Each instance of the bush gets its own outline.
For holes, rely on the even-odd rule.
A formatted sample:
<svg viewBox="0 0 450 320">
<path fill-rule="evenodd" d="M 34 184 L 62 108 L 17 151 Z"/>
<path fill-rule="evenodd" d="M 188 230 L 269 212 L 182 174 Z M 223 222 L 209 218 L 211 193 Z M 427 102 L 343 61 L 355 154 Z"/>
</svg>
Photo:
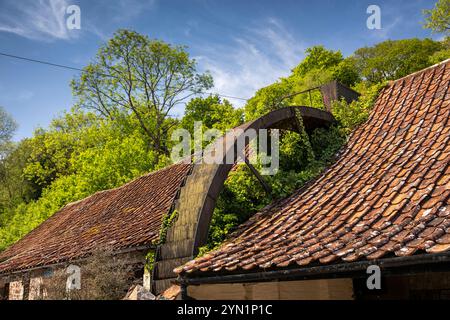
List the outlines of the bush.
<svg viewBox="0 0 450 320">
<path fill-rule="evenodd" d="M 354 89 L 361 93 L 361 95 L 359 99 L 350 103 L 348 103 L 344 100 L 334 102 L 332 106 L 332 111 L 334 116 L 340 123 L 340 125 L 345 134 L 349 134 L 354 129 L 365 121 L 366 121 L 380 90 L 386 85 L 386 82 L 373 85 L 366 83 L 362 83 Z"/>
<path fill-rule="evenodd" d="M 43 299 L 50 300 L 116 300 L 121 299 L 125 296 L 128 289 L 132 284 L 134 279 L 132 266 L 126 263 L 122 257 L 115 256 L 110 248 L 96 251 L 81 264 L 81 290 L 76 290 L 66 291 L 66 281 L 68 276 L 65 272 L 66 269 L 55 271 L 52 277 L 44 280 L 43 289 Z"/>
</svg>

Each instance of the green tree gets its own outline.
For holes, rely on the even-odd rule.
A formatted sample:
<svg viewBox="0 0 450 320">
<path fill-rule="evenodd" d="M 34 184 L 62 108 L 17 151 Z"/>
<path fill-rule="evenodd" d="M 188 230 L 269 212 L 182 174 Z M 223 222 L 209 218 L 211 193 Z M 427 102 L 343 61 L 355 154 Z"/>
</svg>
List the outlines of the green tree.
<svg viewBox="0 0 450 320">
<path fill-rule="evenodd" d="M 27 202 L 37 197 L 37 188 L 23 176 L 23 169 L 27 164 L 31 151 L 30 139 L 25 139 L 17 144 L 10 144 L 8 149 L 4 149 L 3 157 L 0 161 L 0 216 L 1 214 L 23 202 Z"/>
<path fill-rule="evenodd" d="M 195 98 L 189 101 L 185 108 L 185 112 L 183 118 L 181 119 L 180 126 L 188 130 L 193 134 L 194 126 L 194 122 L 201 121 L 205 129 L 209 129 L 213 128 L 224 132 L 237 126 L 243 123 L 243 109 L 235 109 L 230 102 L 226 99 L 222 101 L 217 95 L 211 95 L 205 98 Z"/>
<path fill-rule="evenodd" d="M 291 75 L 257 91 L 255 95 L 248 101 L 244 108 L 246 120 L 255 119 L 268 112 L 281 107 L 291 105 L 302 105 L 318 107 L 323 107 L 323 102 L 320 92 L 316 90 L 309 92 L 305 91 L 316 88 L 332 80 L 336 80 L 348 86 L 352 86 L 361 80 L 356 67 L 356 60 L 352 57 L 345 59 L 340 51 L 328 50 L 322 46 L 315 46 L 306 50 L 306 57 L 300 64 L 293 69 Z"/>
<path fill-rule="evenodd" d="M 359 79 L 357 71 L 355 67 L 355 63 L 354 59 L 350 58 L 345 59 L 340 51 L 329 50 L 322 46 L 314 46 L 306 50 L 306 57 L 298 66 L 294 68 L 290 78 L 297 79 L 302 78 L 305 82 L 305 88 L 308 89 L 325 83 L 331 80 L 336 80 L 348 86 L 354 85 Z"/>
<path fill-rule="evenodd" d="M 29 148 L 26 140 L 18 144 L 11 141 L 13 135 L 17 127 L 17 124 L 13 118 L 0 106 L 0 216 L 4 214 L 7 209 L 16 205 L 27 198 L 31 191 L 31 188 L 29 184 L 25 182 L 22 176 L 22 169 L 28 155 Z"/>
<path fill-rule="evenodd" d="M 372 83 L 379 83 L 384 81 L 397 79 L 427 67 L 431 64 L 429 57 L 443 49 L 443 43 L 429 39 L 422 39 L 413 38 L 415 39 L 395 40 L 397 41 L 390 40 L 379 43 L 372 47 L 367 47 L 361 48 L 355 51 L 354 56 L 355 61 L 358 71 L 363 78 Z"/>
<path fill-rule="evenodd" d="M 25 146 L 17 156 L 7 158 L 11 163 L 7 171 L 10 175 L 21 176 L 30 181 L 43 182 L 37 186 L 39 193 L 35 198 L 25 199 L 7 209 L 0 217 L 0 250 L 19 239 L 69 202 L 77 201 L 98 191 L 116 187 L 121 185 L 143 174 L 156 169 L 155 152 L 147 147 L 146 137 L 136 124 L 136 120 L 132 115 L 118 120 L 102 119 L 92 114 L 87 114 L 73 111 L 55 120 L 49 129 L 36 132 L 34 137 L 23 141 L 19 146 Z M 23 163 L 14 168 L 15 159 L 23 159 Z"/>
<path fill-rule="evenodd" d="M 349 134 L 358 126 L 367 120 L 371 109 L 380 91 L 386 84 L 385 82 L 375 84 L 371 84 L 366 82 L 362 82 L 357 85 L 356 89 L 361 95 L 358 100 L 348 103 L 344 100 L 340 101 L 335 101 L 332 106 L 333 115 L 340 124 L 341 129 L 345 134 Z"/>
<path fill-rule="evenodd" d="M 442 48 L 441 50 L 436 52 L 429 58 L 430 64 L 432 64 L 433 65 L 450 58 L 450 36 L 446 36 L 441 42 L 442 44 Z"/>
<path fill-rule="evenodd" d="M 0 106 L 0 144 L 9 143 L 13 135 L 17 128 L 17 124 L 16 122 L 10 114 L 6 112 L 4 108 Z"/>
<path fill-rule="evenodd" d="M 299 75 L 303 76 L 312 70 L 319 69 L 323 70 L 328 69 L 337 65 L 344 60 L 342 53 L 338 51 L 327 50 L 324 46 L 314 46 L 305 50 L 306 56 L 304 60 L 297 66 L 293 70 L 293 75 Z"/>
<path fill-rule="evenodd" d="M 76 155 L 81 151 L 102 143 L 109 138 L 99 129 L 106 123 L 93 113 L 86 113 L 73 110 L 73 111 L 53 120 L 47 129 L 40 128 L 35 131 L 34 135 L 29 141 L 31 151 L 23 172 L 27 179 L 41 190 L 48 186 L 57 178 L 63 176 L 73 173 L 73 168 L 71 164 L 71 158 Z"/>
<path fill-rule="evenodd" d="M 361 78 L 356 67 L 356 60 L 351 56 L 342 61 L 335 67 L 333 69 L 333 76 L 334 80 L 338 80 L 341 83 L 349 87 L 351 87 L 355 85 L 361 81 Z"/>
<path fill-rule="evenodd" d="M 433 9 L 428 10 L 424 10 L 425 20 L 424 27 L 440 33 L 450 34 L 450 0 L 439 0 L 435 5 Z"/>
<path fill-rule="evenodd" d="M 259 89 L 256 93 L 252 98 L 248 100 L 244 108 L 246 121 L 252 120 L 257 118 L 264 114 L 289 104 L 289 100 L 285 98 L 292 92 L 292 83 L 285 79 L 280 79 L 280 80 L 266 87 Z"/>
<path fill-rule="evenodd" d="M 123 113 L 135 115 L 140 127 L 146 135 L 150 146 L 155 150 L 158 155 L 169 153 L 166 143 L 169 130 L 176 124 L 172 121 L 167 121 L 173 108 L 177 105 L 183 103 L 190 97 L 212 87 L 212 78 L 208 73 L 200 74 L 196 73 L 196 61 L 190 58 L 184 47 L 171 45 L 159 40 L 151 40 L 146 36 L 127 30 L 119 30 L 98 52 L 95 62 L 85 67 L 83 72 L 79 79 L 72 81 L 72 89 L 80 107 L 91 109 L 104 117 L 112 119 Z"/>
</svg>

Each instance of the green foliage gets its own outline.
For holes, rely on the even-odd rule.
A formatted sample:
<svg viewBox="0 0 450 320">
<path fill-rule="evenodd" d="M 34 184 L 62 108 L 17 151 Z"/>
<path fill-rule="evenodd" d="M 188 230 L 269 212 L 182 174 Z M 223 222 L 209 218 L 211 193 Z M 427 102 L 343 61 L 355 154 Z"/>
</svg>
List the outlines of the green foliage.
<svg viewBox="0 0 450 320">
<path fill-rule="evenodd" d="M 71 166 L 71 160 L 72 156 L 76 156 L 78 151 L 82 150 L 103 142 L 108 138 L 109 130 L 103 130 L 105 123 L 92 114 L 87 114 L 80 112 L 65 113 L 62 117 L 54 119 L 47 130 L 41 129 L 36 130 L 34 137 L 29 140 L 31 152 L 28 158 L 26 166 L 23 171 L 27 180 L 38 186 L 42 189 L 48 186 L 54 180 L 59 177 L 73 173 Z"/>
<path fill-rule="evenodd" d="M 248 219 L 254 213 L 260 209 L 271 200 L 265 193 L 260 184 L 246 165 L 243 164 L 238 166 L 235 170 L 231 172 L 225 183 L 223 191 L 217 201 L 210 225 L 207 245 L 199 249 L 199 255 L 213 249 L 222 243 L 225 238 L 241 223 Z"/>
<path fill-rule="evenodd" d="M 439 32 L 447 34 L 450 34 L 450 0 L 438 0 L 434 8 L 430 10 L 424 10 L 425 20 L 424 27 L 432 30 L 435 32 Z"/>
<path fill-rule="evenodd" d="M 445 49 L 435 53 L 431 56 L 429 61 L 430 61 L 431 64 L 436 64 L 450 58 L 450 49 Z"/>
<path fill-rule="evenodd" d="M 48 130 L 38 130 L 32 139 L 23 140 L 7 160 L 11 161 L 15 159 L 20 160 L 13 165 L 9 165 L 7 172 L 17 178 L 23 176 L 25 183 L 18 179 L 16 181 L 28 195 L 20 195 L 18 204 L 3 207 L 3 212 L 0 218 L 0 249 L 2 249 L 27 233 L 68 203 L 79 200 L 101 190 L 117 187 L 144 173 L 151 171 L 161 165 L 155 161 L 154 151 L 147 148 L 146 138 L 139 129 L 135 126 L 133 117 L 129 116 L 128 120 L 122 119 L 120 123 L 110 120 L 100 119 L 92 114 L 85 114 L 74 110 L 73 112 L 55 120 Z"/>
<path fill-rule="evenodd" d="M 255 96 L 248 100 L 248 101 L 244 108 L 245 114 L 245 120 L 248 121 L 256 119 L 262 115 L 281 107 L 289 105 L 289 100 L 283 98 L 292 92 L 292 84 L 286 79 L 282 79 L 273 84 L 258 90 L 255 95 Z"/>
<path fill-rule="evenodd" d="M 198 256 L 218 247 L 237 227 L 255 213 L 274 200 L 286 197 L 315 177 L 332 161 L 336 153 L 345 141 L 345 135 L 336 126 L 328 129 L 316 129 L 310 136 L 303 131 L 299 133 L 293 132 L 283 132 L 280 145 L 280 170 L 273 176 L 263 176 L 273 191 L 271 195 L 266 194 L 260 183 L 245 164 L 239 165 L 235 171 L 231 172 L 219 197 L 212 218 L 209 231 L 207 245 L 199 249 Z"/>
<path fill-rule="evenodd" d="M 349 87 L 353 86 L 358 83 L 362 79 L 356 68 L 356 60 L 352 57 L 348 57 L 340 62 L 337 66 L 333 68 L 333 78 L 343 84 Z"/>
<path fill-rule="evenodd" d="M 158 244 L 163 244 L 166 242 L 167 234 L 168 231 L 178 217 L 178 212 L 177 210 L 173 210 L 173 211 L 163 217 L 163 219 L 160 232 Z"/>
<path fill-rule="evenodd" d="M 316 46 L 306 49 L 306 57 L 298 66 L 293 69 L 293 75 L 300 75 L 304 76 L 309 72 L 313 70 L 319 69 L 323 70 L 332 68 L 339 64 L 344 59 L 342 53 L 339 51 L 326 50 L 324 46 Z"/>
<path fill-rule="evenodd" d="M 429 58 L 430 64 L 436 64 L 440 62 L 450 58 L 450 36 L 448 36 L 441 42 L 442 44 L 442 48 L 441 50 L 436 52 Z"/>
<path fill-rule="evenodd" d="M 359 80 L 359 76 L 355 68 L 355 63 L 354 59 L 350 58 L 345 59 L 340 51 L 334 51 L 325 49 L 323 46 L 314 46 L 306 50 L 306 57 L 298 66 L 293 69 L 293 72 L 290 78 L 297 80 L 303 77 L 307 88 L 309 88 L 323 84 L 332 80 L 336 80 L 348 86 L 352 86 Z"/>
<path fill-rule="evenodd" d="M 14 121 L 0 108 L 0 251 L 16 241 L 64 206 L 99 191 L 119 186 L 143 174 L 169 165 L 168 151 L 173 143 L 169 140 L 172 130 L 183 127 L 193 133 L 194 121 L 203 121 L 203 130 L 216 129 L 223 132 L 246 121 L 253 120 L 275 109 L 291 105 L 303 105 L 323 108 L 322 98 L 317 89 L 309 93 L 297 94 L 335 79 L 361 93 L 359 101 L 348 104 L 342 101 L 334 103 L 333 112 L 338 124 L 327 129 L 318 129 L 312 132 L 281 132 L 280 169 L 274 176 L 264 176 L 273 193 L 268 195 L 246 165 L 240 165 L 231 173 L 219 198 L 212 218 L 208 245 L 200 250 L 200 254 L 219 245 L 241 223 L 275 199 L 286 197 L 319 174 L 331 162 L 351 131 L 366 120 L 377 94 L 386 81 L 401 77 L 448 58 L 450 51 L 449 37 L 442 41 L 412 39 L 382 42 L 374 46 L 359 49 L 352 56 L 344 58 L 341 52 L 318 46 L 307 49 L 305 58 L 289 75 L 256 92 L 243 109 L 236 109 L 227 101 L 215 96 L 192 99 L 188 102 L 182 119 L 174 119 L 169 115 L 173 108 L 195 94 L 201 93 L 213 85 L 209 73 L 197 74 L 195 61 L 189 57 L 185 48 L 150 39 L 133 31 L 119 30 L 110 41 L 101 47 L 94 62 L 86 67 L 80 77 L 72 82 L 72 89 L 77 102 L 73 110 L 55 119 L 47 129 L 37 129 L 33 136 L 16 144 L 10 141 L 15 125 Z M 178 216 L 174 211 L 163 218 L 159 244 L 165 242 L 168 230 Z"/>
<path fill-rule="evenodd" d="M 3 107 L 0 106 L 0 147 L 10 142 L 11 139 L 13 134 L 17 128 L 17 124 L 13 118 L 5 111 Z"/>
<path fill-rule="evenodd" d="M 340 51 L 327 50 L 322 46 L 316 46 L 306 50 L 306 57 L 298 66 L 293 69 L 291 75 L 257 91 L 255 95 L 248 101 L 244 108 L 246 120 L 253 120 L 267 113 L 283 106 L 296 105 L 312 106 L 316 107 L 323 108 L 323 101 L 320 92 L 316 90 L 299 94 L 298 93 L 311 89 L 316 88 L 332 80 L 336 80 L 348 86 L 353 86 L 360 80 L 360 76 L 357 71 L 356 66 L 356 60 L 352 57 L 344 59 Z"/>
<path fill-rule="evenodd" d="M 372 47 L 366 47 L 356 50 L 354 57 L 357 68 L 362 77 L 371 83 L 379 83 L 384 81 L 397 79 L 427 67 L 431 64 L 429 57 L 443 49 L 443 44 L 439 42 L 428 39 L 419 39 L 415 38 L 413 39 L 398 40 L 394 41 L 390 40 L 379 43 Z"/>
<path fill-rule="evenodd" d="M 361 83 L 356 87 L 361 94 L 359 100 L 348 103 L 344 100 L 334 102 L 332 107 L 334 116 L 340 123 L 343 131 L 344 130 L 347 135 L 355 128 L 362 123 L 367 120 L 370 111 L 377 97 L 379 92 L 385 85 L 385 82 L 373 85 L 366 83 Z"/>
<path fill-rule="evenodd" d="M 340 147 L 344 145 L 347 136 L 342 126 L 334 125 L 327 129 L 323 128 L 319 128 L 315 130 L 309 135 L 309 139 L 311 144 L 312 151 L 315 155 L 315 159 L 320 159 L 315 163 L 320 165 L 317 167 L 324 167 L 331 163 Z"/>
<path fill-rule="evenodd" d="M 72 81 L 72 88 L 73 94 L 78 100 L 77 105 L 94 111 L 103 117 L 110 119 L 114 119 L 125 114 L 133 114 L 137 120 L 137 124 L 146 136 L 148 145 L 155 150 L 157 156 L 170 154 L 167 144 L 170 129 L 175 125 L 170 119 L 170 113 L 175 106 L 183 102 L 190 97 L 212 87 L 213 83 L 211 76 L 207 73 L 201 74 L 196 73 L 196 61 L 190 58 L 184 46 L 174 46 L 159 40 L 151 40 L 146 36 L 130 30 L 118 30 L 108 42 L 100 48 L 95 61 L 86 67 L 79 78 Z"/>
<path fill-rule="evenodd" d="M 181 120 L 180 125 L 183 128 L 188 129 L 192 136 L 194 133 L 194 122 L 202 122 L 203 126 L 202 130 L 211 129 L 217 129 L 223 133 L 230 129 L 235 127 L 243 123 L 243 110 L 234 108 L 228 100 L 221 100 L 217 95 L 212 97 L 212 95 L 205 98 L 195 98 L 189 101 L 186 105 L 184 116 Z"/>
<path fill-rule="evenodd" d="M 23 177 L 23 169 L 30 154 L 31 150 L 29 138 L 18 144 L 8 143 L 3 146 L 3 157 L 0 161 L 0 225 L 1 227 L 2 211 L 5 215 L 7 211 L 23 202 L 27 202 L 36 196 L 36 189 L 34 185 Z"/>
<path fill-rule="evenodd" d="M 155 263 L 155 251 L 152 250 L 148 252 L 145 257 L 145 264 L 144 268 L 150 273 L 153 271 Z"/>
</svg>

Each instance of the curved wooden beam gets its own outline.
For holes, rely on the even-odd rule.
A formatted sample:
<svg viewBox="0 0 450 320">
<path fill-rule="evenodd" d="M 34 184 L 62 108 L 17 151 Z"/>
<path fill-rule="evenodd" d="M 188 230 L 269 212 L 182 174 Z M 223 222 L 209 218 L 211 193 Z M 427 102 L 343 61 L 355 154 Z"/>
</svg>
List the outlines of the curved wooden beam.
<svg viewBox="0 0 450 320">
<path fill-rule="evenodd" d="M 198 248 L 206 244 L 209 227 L 217 199 L 234 164 L 225 164 L 227 155 L 232 152 L 235 157 L 238 137 L 245 134 L 248 129 L 258 130 L 263 129 L 282 129 L 299 131 L 299 117 L 301 117 L 306 130 L 311 131 L 320 127 L 328 127 L 335 121 L 333 116 L 328 112 L 313 108 L 300 106 L 282 108 L 271 112 L 255 120 L 244 124 L 234 129 L 242 129 L 240 135 L 229 133 L 216 140 L 212 149 L 222 146 L 228 146 L 223 155 L 224 159 L 223 164 L 207 164 L 200 161 L 194 164 L 193 170 L 180 190 L 178 199 L 175 205 L 175 209 L 178 213 L 178 218 L 167 233 L 166 243 L 162 244 L 157 250 L 153 272 L 153 292 L 159 293 L 166 289 L 177 275 L 173 274 L 173 269 L 192 259 L 198 252 Z"/>
</svg>

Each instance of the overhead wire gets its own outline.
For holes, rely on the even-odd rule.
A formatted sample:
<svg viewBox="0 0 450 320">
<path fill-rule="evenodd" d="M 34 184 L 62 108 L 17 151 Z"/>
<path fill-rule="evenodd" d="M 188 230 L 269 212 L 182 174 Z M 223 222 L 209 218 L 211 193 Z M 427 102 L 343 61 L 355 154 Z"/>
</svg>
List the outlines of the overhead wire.
<svg viewBox="0 0 450 320">
<path fill-rule="evenodd" d="M 80 68 L 70 66 L 51 62 L 42 60 L 34 59 L 22 56 L 7 53 L 3 52 L 0 52 L 0 56 L 2 56 L 20 60 L 39 64 L 46 65 L 54 67 L 61 68 L 74 71 L 83 72 L 84 70 Z M 246 101 L 249 99 L 247 98 L 240 97 L 214 92 L 205 92 L 204 94 L 218 95 L 219 96 L 225 98 L 239 100 Z M 102 73 L 97 73 L 100 75 L 108 76 L 110 76 Z"/>
</svg>

